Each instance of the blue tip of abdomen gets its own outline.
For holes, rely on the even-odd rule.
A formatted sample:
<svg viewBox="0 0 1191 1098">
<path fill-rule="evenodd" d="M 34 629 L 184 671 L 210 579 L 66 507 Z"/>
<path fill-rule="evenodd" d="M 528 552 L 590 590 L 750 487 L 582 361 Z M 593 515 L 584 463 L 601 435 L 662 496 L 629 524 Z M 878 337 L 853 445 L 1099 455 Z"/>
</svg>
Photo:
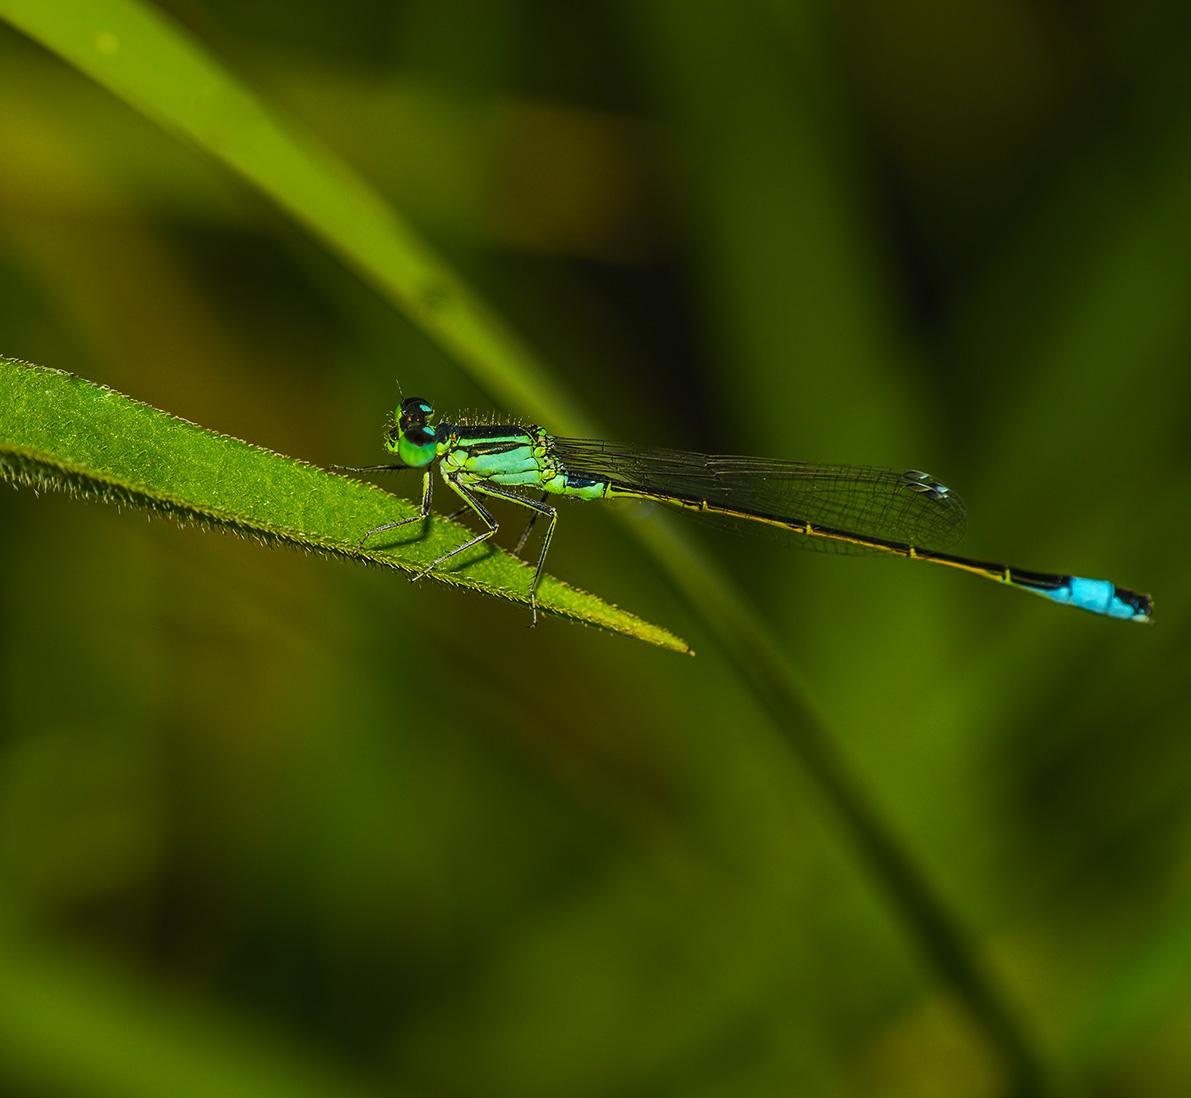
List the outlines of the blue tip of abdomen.
<svg viewBox="0 0 1191 1098">
<path fill-rule="evenodd" d="M 1118 588 L 1108 581 L 1071 576 L 1064 585 L 1048 590 L 1036 590 L 1040 594 L 1062 604 L 1071 605 L 1090 612 L 1124 620 L 1149 621 L 1152 613 L 1152 604 L 1149 597 Z"/>
</svg>

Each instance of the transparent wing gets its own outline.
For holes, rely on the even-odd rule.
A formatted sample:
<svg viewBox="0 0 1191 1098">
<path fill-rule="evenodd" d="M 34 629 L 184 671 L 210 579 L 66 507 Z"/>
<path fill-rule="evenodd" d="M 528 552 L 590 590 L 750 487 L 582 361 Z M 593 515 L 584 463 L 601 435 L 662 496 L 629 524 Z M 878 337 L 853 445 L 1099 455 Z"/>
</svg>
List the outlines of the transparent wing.
<svg viewBox="0 0 1191 1098">
<path fill-rule="evenodd" d="M 750 514 L 826 527 L 833 530 L 930 549 L 945 549 L 961 539 L 966 525 L 962 500 L 937 480 L 920 471 L 841 465 L 822 465 L 739 456 L 716 456 L 593 440 L 554 438 L 549 446 L 552 454 L 568 472 L 611 482 L 624 489 L 674 499 L 671 505 L 708 524 L 737 533 L 774 538 L 802 548 L 860 554 L 877 551 L 830 538 L 801 535 L 766 522 L 748 518 Z M 747 513 L 743 515 L 727 515 L 689 510 L 678 501 L 701 501 Z"/>
</svg>

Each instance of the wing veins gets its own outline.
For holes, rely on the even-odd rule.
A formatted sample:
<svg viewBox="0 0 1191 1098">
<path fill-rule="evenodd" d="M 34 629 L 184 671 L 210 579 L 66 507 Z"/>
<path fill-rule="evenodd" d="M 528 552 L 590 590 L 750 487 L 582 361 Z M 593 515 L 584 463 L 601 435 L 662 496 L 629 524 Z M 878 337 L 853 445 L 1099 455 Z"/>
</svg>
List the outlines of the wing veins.
<svg viewBox="0 0 1191 1098">
<path fill-rule="evenodd" d="M 962 501 L 937 482 L 914 470 L 845 465 L 825 465 L 733 455 L 719 456 L 585 439 L 552 438 L 549 450 L 567 471 L 654 494 L 704 499 L 715 505 L 781 516 L 789 520 L 930 549 L 946 549 L 963 536 L 965 519 Z M 779 527 L 738 517 L 683 509 L 705 523 L 734 532 L 776 538 L 805 548 L 863 554 L 873 550 L 832 539 L 799 535 Z"/>
</svg>

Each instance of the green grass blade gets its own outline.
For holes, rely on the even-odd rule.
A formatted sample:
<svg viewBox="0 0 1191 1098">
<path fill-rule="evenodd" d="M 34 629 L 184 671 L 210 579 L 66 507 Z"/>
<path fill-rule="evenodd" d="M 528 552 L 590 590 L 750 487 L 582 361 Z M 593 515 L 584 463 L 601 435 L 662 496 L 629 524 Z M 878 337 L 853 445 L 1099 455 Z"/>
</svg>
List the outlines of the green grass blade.
<svg viewBox="0 0 1191 1098">
<path fill-rule="evenodd" d="M 153 513 L 340 557 L 351 557 L 365 530 L 415 515 L 418 507 L 379 488 L 205 429 L 70 374 L 0 357 L 0 477 L 17 483 L 54 488 L 120 505 L 135 505 Z M 668 632 L 546 575 L 537 590 L 539 610 L 685 653 L 689 646 Z M 471 536 L 464 527 L 435 516 L 426 525 L 424 538 L 416 526 L 372 539 L 358 555 L 366 561 L 415 574 Z M 528 605 L 529 566 L 497 548 L 478 547 L 466 554 L 459 568 L 432 571 L 427 578 Z"/>
<path fill-rule="evenodd" d="M 521 339 L 442 261 L 392 207 L 341 160 L 268 107 L 154 8 L 127 0 L 0 0 L 0 15 L 164 127 L 181 132 L 260 189 L 334 251 L 466 367 L 482 386 L 512 409 L 532 403 L 536 415 L 559 431 L 585 436 L 595 432 Z"/>
</svg>

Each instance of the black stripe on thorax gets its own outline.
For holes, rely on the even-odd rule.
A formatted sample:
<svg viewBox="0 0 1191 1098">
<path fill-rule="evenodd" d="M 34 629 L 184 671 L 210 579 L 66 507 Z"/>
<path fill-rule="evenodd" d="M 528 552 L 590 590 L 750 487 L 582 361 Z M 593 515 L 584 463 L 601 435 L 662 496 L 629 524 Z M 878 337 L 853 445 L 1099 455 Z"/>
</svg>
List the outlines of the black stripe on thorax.
<svg viewBox="0 0 1191 1098">
<path fill-rule="evenodd" d="M 468 445 L 472 439 L 517 439 L 519 444 L 532 443 L 535 437 L 532 430 L 512 424 L 487 424 L 475 425 L 439 424 L 438 431 L 439 439 L 444 441 L 453 435 L 457 435 L 461 444 Z"/>
<path fill-rule="evenodd" d="M 530 430 L 514 425 L 470 425 L 440 424 L 435 435 L 440 445 L 449 444 L 451 449 L 463 451 L 470 457 L 482 455 L 498 455 L 510 452 L 522 447 L 535 445 L 536 437 Z"/>
<path fill-rule="evenodd" d="M 465 451 L 470 458 L 481 455 L 497 455 L 511 452 L 523 448 L 533 441 L 528 439 L 521 439 L 513 440 L 501 439 L 488 442 L 473 443 L 469 440 L 459 440 L 452 449 Z"/>
</svg>

